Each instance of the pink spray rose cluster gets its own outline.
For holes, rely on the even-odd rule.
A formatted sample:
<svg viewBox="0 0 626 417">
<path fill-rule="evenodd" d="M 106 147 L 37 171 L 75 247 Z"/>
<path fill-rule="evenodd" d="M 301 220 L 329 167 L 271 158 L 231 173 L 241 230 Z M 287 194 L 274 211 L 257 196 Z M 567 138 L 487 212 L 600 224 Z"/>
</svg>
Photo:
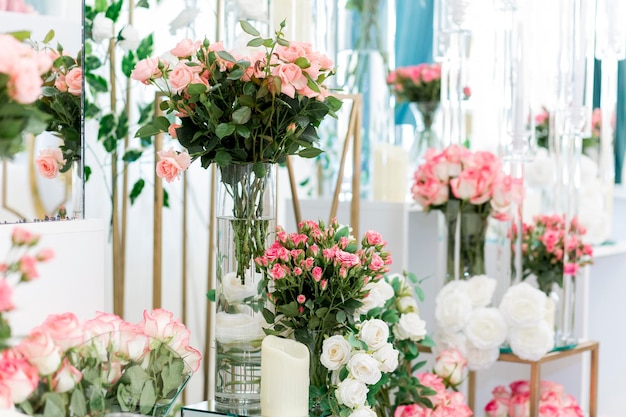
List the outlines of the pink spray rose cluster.
<svg viewBox="0 0 626 417">
<path fill-rule="evenodd" d="M 142 137 L 151 136 L 158 132 L 169 132 L 186 148 L 193 159 L 200 158 L 204 168 L 215 161 L 221 167 L 233 164 L 264 162 L 282 162 L 287 155 L 296 154 L 305 157 L 315 157 L 321 152 L 313 145 L 318 139 L 317 128 L 324 117 L 339 109 L 341 102 L 329 94 L 326 79 L 334 74 L 333 63 L 325 54 L 314 50 L 309 43 L 285 40 L 282 33 L 283 24 L 273 40 L 261 38 L 258 31 L 243 21 L 242 28 L 254 37 L 248 46 L 264 48 L 247 57 L 226 50 L 222 42 L 196 41 L 184 38 L 170 52 L 178 61 L 170 63 L 158 58 L 147 58 L 138 62 L 131 74 L 131 78 L 158 87 L 168 98 L 160 107 L 180 118 L 180 123 L 171 123 L 164 117 L 140 128 L 135 136 Z"/>
<path fill-rule="evenodd" d="M 417 375 L 417 377 L 422 385 L 434 391 L 432 395 L 426 397 L 432 402 L 433 408 L 427 408 L 419 404 L 402 405 L 397 407 L 394 413 L 394 417 L 446 417 L 450 416 L 461 417 L 471 417 L 473 413 L 466 403 L 464 395 L 460 392 L 448 391 L 442 378 L 432 373 L 422 373 Z"/>
<path fill-rule="evenodd" d="M 551 291 L 553 282 L 560 285 L 564 273 L 575 275 L 580 267 L 593 263 L 593 249 L 591 245 L 582 241 L 587 229 L 580 225 L 576 217 L 572 219 L 567 227 L 563 215 L 535 215 L 532 224 L 524 223 L 522 227 L 522 253 L 523 275 L 524 279 L 532 275 L 536 277 L 540 289 L 548 295 Z M 518 235 L 515 226 L 512 230 L 513 236 Z M 568 262 L 564 263 L 565 254 L 568 258 Z"/>
<path fill-rule="evenodd" d="M 99 312 L 93 319 L 82 322 L 72 313 L 51 315 L 16 346 L 3 352 L 0 358 L 0 409 L 10 409 L 13 404 L 20 410 L 28 414 L 49 415 L 47 410 L 54 407 L 64 409 L 68 416 L 71 406 L 73 416 L 86 416 L 91 412 L 124 411 L 138 410 L 143 414 L 153 415 L 152 411 L 161 404 L 167 407 L 177 394 L 189 375 L 200 367 L 201 354 L 189 344 L 190 332 L 172 313 L 162 309 L 144 311 L 143 320 L 138 323 L 130 323 L 113 314 Z"/>
<path fill-rule="evenodd" d="M 504 173 L 501 161 L 492 153 L 488 151 L 477 151 L 473 152 L 463 146 L 451 145 L 440 151 L 429 149 L 425 155 L 425 162 L 418 167 L 414 174 L 414 179 L 411 190 L 414 200 L 426 210 L 435 209 L 445 210 L 446 203 L 450 200 L 460 200 L 461 204 L 468 204 L 476 206 L 476 210 L 482 213 L 490 213 L 492 217 L 503 221 L 509 217 L 509 209 L 512 202 L 519 201 L 523 194 L 523 187 L 521 182 Z"/>
<path fill-rule="evenodd" d="M 530 412 L 530 386 L 528 381 L 524 380 L 519 380 L 509 384 L 508 388 L 504 386 L 497 386 L 492 392 L 493 398 L 489 401 L 485 407 L 485 412 L 487 417 L 527 417 Z M 560 384 L 549 381 L 541 381 L 539 403 L 538 407 L 539 417 L 582 417 L 585 415 L 574 397 L 565 393 L 564 387 Z"/>
<path fill-rule="evenodd" d="M 35 12 L 34 8 L 23 0 L 0 0 L 0 11 L 4 11 L 22 13 L 33 13 Z"/>
<path fill-rule="evenodd" d="M 441 76 L 441 66 L 437 63 L 422 63 L 422 64 L 400 67 L 390 72 L 387 77 L 387 83 L 400 102 L 440 102 Z M 471 89 L 466 85 L 463 89 L 463 99 L 468 99 L 471 95 Z"/>
<path fill-rule="evenodd" d="M 46 262 L 54 257 L 54 253 L 52 249 L 47 248 L 38 250 L 33 254 L 32 252 L 39 242 L 40 236 L 20 227 L 13 228 L 11 239 L 11 247 L 5 261 L 0 263 L 0 349 L 5 347 L 8 340 L 11 336 L 11 329 L 5 314 L 15 309 L 13 301 L 13 290 L 16 285 L 34 280 L 38 278 L 37 264 L 40 262 Z"/>
<path fill-rule="evenodd" d="M 43 75 L 43 94 L 36 102 L 38 109 L 50 116 L 50 121 L 45 129 L 64 141 L 58 148 L 47 148 L 40 151 L 40 155 L 35 159 L 39 174 L 48 179 L 55 178 L 59 172 L 67 172 L 71 167 L 71 161 L 81 159 L 81 139 L 82 95 L 83 74 L 80 60 L 66 54 L 60 44 L 56 50 L 47 46 L 45 50 L 53 62 L 51 69 Z"/>
</svg>

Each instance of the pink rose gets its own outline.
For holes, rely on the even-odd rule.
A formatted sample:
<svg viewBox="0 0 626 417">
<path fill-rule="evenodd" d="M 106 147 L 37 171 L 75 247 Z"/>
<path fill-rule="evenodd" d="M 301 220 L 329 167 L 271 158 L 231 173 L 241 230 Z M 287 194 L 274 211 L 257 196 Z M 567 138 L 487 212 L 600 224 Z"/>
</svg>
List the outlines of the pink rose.
<svg viewBox="0 0 626 417">
<path fill-rule="evenodd" d="M 338 250 L 336 254 L 336 260 L 340 263 L 342 267 L 350 268 L 362 264 L 358 256 L 358 255 L 340 250 Z"/>
<path fill-rule="evenodd" d="M 15 307 L 12 301 L 13 293 L 13 288 L 6 279 L 0 279 L 0 312 L 5 312 L 13 310 Z"/>
<path fill-rule="evenodd" d="M 509 403 L 509 399 L 499 398 L 493 398 L 485 407 L 485 412 L 487 415 L 487 417 L 508 417 Z"/>
<path fill-rule="evenodd" d="M 19 260 L 19 270 L 21 274 L 21 279 L 25 281 L 30 281 L 39 277 L 38 270 L 37 272 L 36 266 L 37 260 L 33 257 L 25 253 Z"/>
<path fill-rule="evenodd" d="M 50 375 L 58 369 L 61 363 L 61 351 L 55 344 L 50 335 L 42 328 L 34 328 L 27 338 L 21 341 L 17 348 L 20 353 L 24 355 L 28 362 L 37 368 L 40 375 L 45 376 Z"/>
<path fill-rule="evenodd" d="M 117 361 L 109 361 L 102 364 L 102 370 L 101 374 L 102 382 L 106 385 L 112 385 L 116 383 L 120 379 L 122 375 L 122 371 L 123 367 L 121 362 Z"/>
<path fill-rule="evenodd" d="M 58 148 L 47 148 L 39 151 L 39 155 L 36 159 L 36 163 L 39 174 L 46 178 L 50 179 L 54 178 L 58 175 L 60 167 L 61 169 L 66 162 L 60 149 Z"/>
<path fill-rule="evenodd" d="M 323 271 L 321 267 L 317 266 L 313 268 L 312 273 L 312 274 L 314 281 L 318 282 L 321 280 Z"/>
<path fill-rule="evenodd" d="M 184 58 L 189 57 L 195 54 L 202 44 L 199 40 L 195 42 L 190 39 L 186 38 L 178 42 L 174 48 L 170 52 L 173 56 L 180 58 Z"/>
<path fill-rule="evenodd" d="M 462 171 L 458 177 L 450 180 L 450 184 L 452 192 L 456 198 L 463 200 L 468 200 L 473 204 L 481 204 L 487 201 L 489 197 L 489 191 L 479 170 L 474 168 L 467 168 Z"/>
<path fill-rule="evenodd" d="M 380 233 L 373 230 L 368 230 L 365 234 L 365 238 L 368 244 L 368 245 L 372 246 L 381 245 L 385 245 L 386 243 L 383 239 L 381 234 Z"/>
<path fill-rule="evenodd" d="M 385 264 L 384 261 L 378 254 L 374 253 L 373 255 L 372 253 L 372 258 L 368 267 L 369 269 L 373 271 L 377 271 L 384 267 Z"/>
<path fill-rule="evenodd" d="M 445 203 L 449 199 L 448 186 L 442 183 L 437 179 L 431 176 L 422 177 L 422 178 L 417 179 L 418 172 L 416 172 L 416 180 L 411 190 L 415 201 L 425 209 L 432 205 L 438 206 Z"/>
<path fill-rule="evenodd" d="M 281 82 L 281 93 L 293 98 L 294 98 L 296 89 L 304 89 L 307 85 L 307 79 L 303 74 L 301 69 L 295 64 L 288 63 L 286 64 L 282 64 L 277 66 L 272 69 L 272 75 L 280 78 Z"/>
<path fill-rule="evenodd" d="M 569 275 L 576 275 L 578 269 L 578 265 L 575 263 L 566 263 L 564 266 L 564 274 Z"/>
<path fill-rule="evenodd" d="M 160 62 L 158 58 L 148 58 L 138 61 L 135 67 L 131 73 L 131 78 L 139 81 L 145 84 L 150 84 L 151 79 L 162 78 L 162 72 L 159 66 Z"/>
<path fill-rule="evenodd" d="M 176 129 L 183 127 L 181 125 L 176 123 L 172 123 L 168 128 L 168 132 L 173 139 L 176 139 L 177 137 Z"/>
<path fill-rule="evenodd" d="M 585 415 L 581 409 L 578 405 L 573 405 L 575 406 L 568 406 L 561 409 L 561 413 L 560 417 L 584 417 Z"/>
<path fill-rule="evenodd" d="M 83 327 L 77 317 L 77 316 L 72 313 L 65 313 L 63 314 L 54 314 L 47 317 L 41 326 L 42 330 L 49 334 L 53 341 L 63 352 L 71 348 L 77 346 L 84 342 L 84 334 Z"/>
<path fill-rule="evenodd" d="M 539 407 L 539 415 L 542 417 L 561 417 L 562 415 L 560 406 L 553 404 L 541 404 L 540 402 Z"/>
<path fill-rule="evenodd" d="M 394 417 L 428 417 L 431 415 L 432 411 L 421 406 L 417 404 L 412 404 L 408 405 L 401 405 L 396 408 L 394 412 Z"/>
<path fill-rule="evenodd" d="M 194 78 L 194 74 L 188 65 L 183 62 L 179 62 L 169 74 L 168 78 L 171 86 L 173 90 L 179 93 L 185 90 Z"/>
<path fill-rule="evenodd" d="M 17 246 L 23 246 L 21 245 L 31 246 L 35 245 L 38 241 L 41 236 L 34 234 L 27 230 L 20 227 L 15 227 L 12 232 L 12 243 Z"/>
<path fill-rule="evenodd" d="M 512 395 L 521 394 L 529 394 L 530 392 L 530 386 L 529 381 L 525 380 L 519 380 L 511 383 L 509 385 Z"/>
<path fill-rule="evenodd" d="M 32 63 L 24 60 L 18 62 L 16 70 L 11 77 L 8 88 L 10 96 L 17 102 L 23 104 L 27 104 L 35 102 L 41 94 L 42 90 L 41 86 L 42 82 L 40 75 L 37 71 L 36 67 L 32 66 Z"/>
<path fill-rule="evenodd" d="M 283 279 L 286 275 L 285 270 L 282 265 L 278 264 L 274 264 L 269 273 L 271 277 L 275 280 Z"/>
<path fill-rule="evenodd" d="M 151 312 L 144 310 L 143 316 L 144 318 L 140 325 L 143 329 L 146 335 L 163 342 L 167 342 L 174 334 L 174 325 L 179 322 L 173 318 L 173 313 L 163 309 L 156 309 Z"/>
<path fill-rule="evenodd" d="M 297 296 L 297 302 L 300 304 L 304 304 L 304 303 L 306 300 L 306 296 L 305 296 L 301 294 Z"/>
<path fill-rule="evenodd" d="M 83 75 L 82 70 L 79 66 L 70 70 L 66 76 L 65 80 L 67 84 L 69 93 L 75 96 L 80 96 L 82 92 L 82 81 Z"/>
<path fill-rule="evenodd" d="M 193 372 L 195 372 L 199 369 L 201 360 L 203 355 L 196 349 L 190 346 L 185 346 L 185 354 L 181 355 L 183 359 L 190 367 Z"/>
<path fill-rule="evenodd" d="M 35 390 L 38 384 L 39 378 L 37 368 L 29 364 L 27 360 L 20 356 L 14 350 L 4 350 L 0 357 L 0 380 L 9 389 L 11 397 L 11 402 L 16 404 L 25 401 Z"/>
<path fill-rule="evenodd" d="M 52 387 L 54 392 L 58 393 L 62 393 L 67 392 L 73 389 L 76 385 L 82 378 L 82 373 L 72 365 L 66 357 L 63 361 L 61 366 L 54 376 L 52 380 Z"/>
<path fill-rule="evenodd" d="M 150 337 L 144 333 L 143 328 L 137 324 L 124 323 L 120 326 L 119 349 L 118 354 L 125 359 L 138 362 L 149 352 L 150 344 Z"/>
<path fill-rule="evenodd" d="M 432 373 L 423 373 L 416 375 L 422 385 L 429 387 L 438 392 L 444 392 L 446 389 L 442 379 L 438 376 Z"/>
<path fill-rule="evenodd" d="M 492 390 L 492 394 L 494 398 L 498 399 L 499 398 L 506 399 L 508 400 L 510 398 L 511 394 L 507 388 L 504 386 L 500 385 L 498 386 L 497 386 Z"/>
<path fill-rule="evenodd" d="M 290 63 L 295 63 L 296 59 L 301 57 L 306 58 L 306 45 L 302 42 L 293 41 L 287 46 L 277 45 L 276 52 L 281 59 Z M 311 49 L 309 43 L 309 50 Z"/>
<path fill-rule="evenodd" d="M 50 248 L 45 248 L 36 253 L 36 259 L 40 262 L 45 262 L 50 260 L 54 258 L 54 250 Z"/>
<path fill-rule="evenodd" d="M 526 417 L 529 412 L 529 393 L 520 393 L 512 395 L 509 404 L 509 417 Z"/>
<path fill-rule="evenodd" d="M 68 86 L 65 80 L 65 75 L 61 74 L 59 74 L 55 80 L 54 85 L 60 92 L 67 92 L 68 88 Z"/>
<path fill-rule="evenodd" d="M 172 148 L 167 151 L 159 151 L 158 154 L 160 160 L 157 164 L 156 169 L 157 176 L 164 178 L 167 182 L 171 182 L 180 176 L 182 172 L 186 170 L 190 165 L 191 161 L 189 154 L 186 151 L 179 153 Z"/>
<path fill-rule="evenodd" d="M 12 408 L 13 407 L 13 403 L 11 399 L 11 391 L 9 387 L 4 381 L 0 381 L 0 411 L 3 410 L 7 410 Z"/>
<path fill-rule="evenodd" d="M 464 377 L 464 372 L 468 362 L 458 349 L 444 349 L 437 355 L 434 367 L 434 371 L 437 375 L 445 380 L 451 385 L 455 386 L 461 383 Z"/>
</svg>

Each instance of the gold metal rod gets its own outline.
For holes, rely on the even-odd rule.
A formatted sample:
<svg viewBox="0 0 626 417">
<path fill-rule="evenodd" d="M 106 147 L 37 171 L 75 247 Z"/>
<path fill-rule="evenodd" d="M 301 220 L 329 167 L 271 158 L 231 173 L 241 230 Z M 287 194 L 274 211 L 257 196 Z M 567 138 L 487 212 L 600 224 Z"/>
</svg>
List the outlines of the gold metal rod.
<svg viewBox="0 0 626 417">
<path fill-rule="evenodd" d="M 468 374 L 468 406 L 474 413 L 475 407 L 475 403 L 476 381 L 476 371 L 469 371 Z"/>
<path fill-rule="evenodd" d="M 153 280 L 152 303 L 153 309 L 160 308 L 162 304 L 162 222 L 163 200 L 163 184 L 161 179 L 155 175 L 153 205 Z M 163 142 L 163 133 L 155 134 L 154 145 L 154 171 L 156 174 L 156 165 L 159 159 L 157 154 L 162 150 Z M 155 104 L 157 109 L 155 113 L 159 113 L 159 100 L 157 97 Z"/>
<path fill-rule="evenodd" d="M 185 171 L 182 177 L 183 196 L 182 197 L 182 227 L 181 258 L 182 259 L 181 266 L 181 295 L 182 315 L 181 319 L 183 323 L 187 323 L 187 286 L 188 282 L 187 271 L 187 220 L 188 222 L 187 213 L 187 187 L 188 183 L 187 178 L 187 172 Z M 183 390 L 182 397 L 182 403 L 186 405 L 187 401 L 186 390 Z"/>
<path fill-rule="evenodd" d="M 118 177 L 117 161 L 118 155 L 116 148 L 111 153 L 111 181 L 112 215 L 112 236 L 113 258 L 113 305 L 114 313 L 123 318 L 124 316 L 125 287 L 124 272 L 124 251 L 122 245 L 120 233 L 119 204 L 119 200 L 117 183 Z M 115 39 L 111 38 L 109 44 L 109 67 L 111 110 L 112 114 L 116 114 L 116 102 L 115 45 Z"/>
<path fill-rule="evenodd" d="M 351 206 L 350 223 L 353 230 L 353 234 L 358 240 L 359 236 L 360 210 L 360 192 L 361 156 L 361 136 L 362 114 L 362 95 L 358 95 L 354 98 L 354 102 L 353 106 L 356 107 L 356 117 L 353 144 L 353 166 L 352 189 Z"/>
<path fill-rule="evenodd" d="M 215 287 L 213 278 L 215 249 L 214 244 L 215 225 L 216 195 L 216 168 L 214 163 L 211 167 L 210 187 L 211 185 L 210 196 L 209 219 L 209 248 L 207 274 L 207 289 L 209 290 Z M 204 367 L 204 381 L 203 392 L 208 399 L 209 389 L 210 373 L 211 369 L 210 364 L 212 336 L 211 333 L 211 323 L 213 314 L 214 304 L 210 302 L 206 302 L 207 310 L 205 326 Z"/>
<path fill-rule="evenodd" d="M 589 417 L 597 417 L 597 411 L 598 405 L 597 401 L 598 391 L 599 350 L 599 344 L 596 342 L 595 346 L 591 349 L 590 354 L 590 371 L 589 394 L 590 392 L 589 401 Z"/>
<path fill-rule="evenodd" d="M 290 156 L 286 156 L 286 165 L 288 172 L 289 179 L 292 196 L 292 202 L 296 224 L 296 228 L 300 224 L 301 220 L 301 210 L 298 195 L 296 181 Z"/>
</svg>

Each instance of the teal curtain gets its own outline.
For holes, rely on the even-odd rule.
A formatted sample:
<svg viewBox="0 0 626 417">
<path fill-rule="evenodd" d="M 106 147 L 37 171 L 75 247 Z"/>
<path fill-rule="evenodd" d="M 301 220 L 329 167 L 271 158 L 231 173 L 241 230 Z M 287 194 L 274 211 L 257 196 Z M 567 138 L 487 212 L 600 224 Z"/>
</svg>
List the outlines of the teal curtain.
<svg viewBox="0 0 626 417">
<path fill-rule="evenodd" d="M 396 55 L 396 67 L 406 66 L 432 62 L 433 28 L 433 14 L 434 0 L 396 0 L 396 11 L 397 15 L 396 26 L 395 51 Z M 409 123 L 415 125 L 415 122 L 406 104 L 396 106 L 395 124 L 400 124 Z"/>
<path fill-rule="evenodd" d="M 619 62 L 618 69 L 618 95 L 616 111 L 615 142 L 614 151 L 615 149 L 615 181 L 617 184 L 621 184 L 622 174 L 624 167 L 624 161 L 626 150 L 626 60 L 624 60 Z"/>
</svg>

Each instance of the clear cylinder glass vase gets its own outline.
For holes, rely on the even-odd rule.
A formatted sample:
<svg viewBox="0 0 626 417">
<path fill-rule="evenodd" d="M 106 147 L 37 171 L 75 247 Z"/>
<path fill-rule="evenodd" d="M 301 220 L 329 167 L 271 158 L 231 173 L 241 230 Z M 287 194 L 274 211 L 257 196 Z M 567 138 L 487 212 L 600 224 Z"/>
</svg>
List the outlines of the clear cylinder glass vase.
<svg viewBox="0 0 626 417">
<path fill-rule="evenodd" d="M 256 270 L 254 259 L 263 254 L 274 235 L 276 223 L 274 168 L 272 164 L 246 164 L 221 167 L 218 171 L 217 192 L 218 202 L 217 225 L 216 324 L 215 335 L 216 339 L 215 400 L 218 408 L 242 415 L 249 415 L 260 408 L 261 345 L 264 335 L 265 322 L 262 311 L 266 303 L 266 294 L 259 286 L 262 280 L 262 274 Z"/>
<path fill-rule="evenodd" d="M 486 274 L 485 253 L 485 244 L 488 225 L 488 215 L 479 211 L 481 206 L 469 204 L 465 205 L 457 200 L 449 200 L 444 215 L 445 227 L 447 238 L 445 283 L 457 279 L 467 279 L 475 275 L 482 275 Z"/>
<path fill-rule="evenodd" d="M 439 109 L 440 101 L 429 101 L 427 102 L 415 102 L 409 103 L 409 107 L 413 115 L 416 122 L 416 130 L 415 137 L 410 149 L 409 159 L 416 168 L 422 159 L 424 154 L 428 149 L 433 148 L 440 150 L 443 148 L 437 132 L 433 127 L 437 113 Z"/>
<path fill-rule="evenodd" d="M 75 219 L 84 219 L 84 167 L 82 158 L 79 157 L 72 160 L 71 174 L 72 178 L 71 191 L 72 217 Z"/>
</svg>

